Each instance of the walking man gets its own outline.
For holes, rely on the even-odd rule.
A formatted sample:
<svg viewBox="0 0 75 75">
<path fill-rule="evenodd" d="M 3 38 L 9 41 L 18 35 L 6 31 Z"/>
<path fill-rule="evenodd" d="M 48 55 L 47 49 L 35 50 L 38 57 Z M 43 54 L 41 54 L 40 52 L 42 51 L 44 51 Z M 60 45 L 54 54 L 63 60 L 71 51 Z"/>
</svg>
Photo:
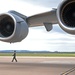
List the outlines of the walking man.
<svg viewBox="0 0 75 75">
<path fill-rule="evenodd" d="M 14 51 L 13 56 L 12 62 L 15 60 L 17 63 L 16 55 L 16 51 Z"/>
</svg>

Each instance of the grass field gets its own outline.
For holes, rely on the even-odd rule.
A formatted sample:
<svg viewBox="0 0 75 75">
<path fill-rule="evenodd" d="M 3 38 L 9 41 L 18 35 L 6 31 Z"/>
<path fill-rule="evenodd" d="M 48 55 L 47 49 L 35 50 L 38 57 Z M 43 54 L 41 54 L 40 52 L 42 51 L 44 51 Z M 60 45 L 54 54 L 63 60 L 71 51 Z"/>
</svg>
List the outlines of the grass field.
<svg viewBox="0 0 75 75">
<path fill-rule="evenodd" d="M 63 53 L 65 52 L 61 53 L 63 52 L 59 53 L 17 53 L 17 56 L 39 56 L 43 57 L 41 56 L 48 57 L 75 57 L 75 52 L 73 53 L 74 52 L 68 53 Z M 12 53 L 0 53 L 0 56 L 12 56 L 14 54 Z"/>
</svg>

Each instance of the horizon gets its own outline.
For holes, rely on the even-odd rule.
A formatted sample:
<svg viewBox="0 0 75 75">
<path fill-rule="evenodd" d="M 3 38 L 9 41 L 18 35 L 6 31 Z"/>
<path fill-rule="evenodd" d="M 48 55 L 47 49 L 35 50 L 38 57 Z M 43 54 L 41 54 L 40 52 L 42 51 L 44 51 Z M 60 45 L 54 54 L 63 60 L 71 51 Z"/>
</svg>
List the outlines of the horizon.
<svg viewBox="0 0 75 75">
<path fill-rule="evenodd" d="M 34 50 L 36 51 L 32 50 L 0 50 L 0 52 L 14 52 L 12 51 L 21 52 L 44 52 L 51 53 L 49 52 L 54 53 L 63 53 L 65 52 L 59 51 L 53 51 L 41 50 L 36 50 L 38 51 Z M 75 52 L 75 51 L 71 51 L 71 53 L 74 52 Z M 65 53 L 67 52 L 66 50 Z M 69 53 L 70 53 L 70 52 L 69 51 Z"/>
</svg>

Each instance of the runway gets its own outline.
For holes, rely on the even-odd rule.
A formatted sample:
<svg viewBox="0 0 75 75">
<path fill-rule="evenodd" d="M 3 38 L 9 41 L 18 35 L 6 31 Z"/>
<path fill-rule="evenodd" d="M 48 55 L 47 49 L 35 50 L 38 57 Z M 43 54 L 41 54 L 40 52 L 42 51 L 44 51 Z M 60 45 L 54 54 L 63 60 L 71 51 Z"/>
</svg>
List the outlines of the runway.
<svg viewBox="0 0 75 75">
<path fill-rule="evenodd" d="M 12 63 L 12 61 L 11 63 L 12 57 L 0 57 L 0 75 L 66 75 L 66 74 L 62 74 L 63 73 L 67 71 L 68 71 L 73 68 L 72 72 L 69 74 L 67 74 L 67 75 L 75 75 L 75 70 L 74 72 L 75 68 L 74 69 L 75 66 L 75 58 L 69 57 L 59 57 L 61 58 L 57 57 L 17 57 L 18 62 L 17 63 L 15 62 Z"/>
</svg>

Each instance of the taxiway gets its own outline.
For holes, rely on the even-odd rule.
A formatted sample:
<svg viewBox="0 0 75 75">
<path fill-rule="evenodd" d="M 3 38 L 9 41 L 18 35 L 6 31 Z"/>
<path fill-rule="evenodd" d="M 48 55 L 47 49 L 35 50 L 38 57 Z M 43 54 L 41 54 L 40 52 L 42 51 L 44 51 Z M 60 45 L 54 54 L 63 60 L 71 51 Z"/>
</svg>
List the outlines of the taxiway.
<svg viewBox="0 0 75 75">
<path fill-rule="evenodd" d="M 18 62 L 17 63 L 15 62 L 11 62 L 12 58 L 13 57 L 0 57 L 0 75 L 64 75 L 66 74 L 62 74 L 70 70 L 70 68 L 73 72 L 70 72 L 72 73 L 66 75 L 70 75 L 75 75 L 75 71 L 74 71 L 75 69 L 75 58 L 73 57 L 17 57 Z"/>
</svg>

